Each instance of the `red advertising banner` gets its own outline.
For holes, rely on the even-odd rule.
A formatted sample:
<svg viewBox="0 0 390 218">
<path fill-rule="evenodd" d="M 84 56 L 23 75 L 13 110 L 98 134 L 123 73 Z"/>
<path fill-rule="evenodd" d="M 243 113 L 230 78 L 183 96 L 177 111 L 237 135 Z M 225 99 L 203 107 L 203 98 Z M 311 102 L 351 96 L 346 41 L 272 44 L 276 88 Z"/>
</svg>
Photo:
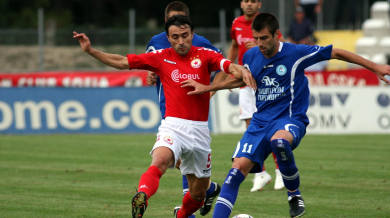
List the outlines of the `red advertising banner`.
<svg viewBox="0 0 390 218">
<path fill-rule="evenodd" d="M 106 71 L 102 72 L 94 71 L 77 71 L 55 72 L 57 71 L 40 73 L 10 73 L 0 74 L 0 87 L 56 87 L 79 88 L 96 88 L 119 87 L 132 87 L 147 86 L 146 81 L 147 71 L 143 70 L 135 70 L 131 71 Z M 379 86 L 380 82 L 376 75 L 367 69 L 354 69 L 350 70 L 315 72 L 304 72 L 309 81 L 310 86 Z"/>
<path fill-rule="evenodd" d="M 337 71 L 310 72 L 304 72 L 309 81 L 310 86 L 380 86 L 380 81 L 376 75 L 372 72 L 364 68 L 365 69 L 357 69 Z"/>
<path fill-rule="evenodd" d="M 147 71 L 141 70 L 135 70 L 133 71 L 106 71 L 102 72 L 92 71 L 77 71 L 55 72 L 33 73 L 14 73 L 0 74 L 0 87 L 57 87 L 80 88 L 96 88 L 119 87 L 133 87 L 146 86 L 146 81 Z"/>
</svg>

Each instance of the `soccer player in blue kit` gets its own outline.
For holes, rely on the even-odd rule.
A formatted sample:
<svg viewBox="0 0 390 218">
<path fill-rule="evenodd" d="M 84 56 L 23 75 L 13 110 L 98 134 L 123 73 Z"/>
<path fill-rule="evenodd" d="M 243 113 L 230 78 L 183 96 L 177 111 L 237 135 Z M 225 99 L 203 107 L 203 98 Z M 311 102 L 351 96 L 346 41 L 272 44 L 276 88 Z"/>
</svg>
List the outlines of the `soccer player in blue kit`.
<svg viewBox="0 0 390 218">
<path fill-rule="evenodd" d="M 201 215 L 204 216 L 210 211 L 214 200 L 220 192 L 221 186 L 215 182 L 211 182 L 209 188 L 206 192 L 206 198 L 203 206 L 199 210 Z M 157 92 L 159 99 L 160 109 L 162 117 L 165 117 L 165 99 L 163 86 L 160 79 L 157 75 L 152 72 L 148 72 L 147 80 L 149 85 L 156 84 Z M 171 44 L 168 40 L 166 31 L 152 37 L 147 47 L 146 53 L 156 51 L 156 50 L 170 48 Z M 187 6 L 183 3 L 179 1 L 176 1 L 169 3 L 165 10 L 165 21 L 170 17 L 179 14 L 189 16 L 189 10 Z M 199 47 L 203 47 L 211 49 L 221 54 L 221 51 L 215 47 L 205 38 L 196 34 L 195 33 L 192 42 L 193 45 Z M 185 195 L 189 189 L 188 184 L 187 177 L 184 175 L 182 175 L 183 195 Z M 176 166 L 176 167 L 180 166 L 180 160 Z M 195 215 L 194 215 L 189 218 L 195 218 Z"/>
<path fill-rule="evenodd" d="M 308 108 L 310 91 L 308 85 L 308 81 L 304 74 L 304 69 L 318 62 L 331 59 L 338 59 L 360 65 L 372 71 L 382 80 L 389 84 L 390 82 L 383 76 L 390 75 L 390 65 L 378 65 L 355 54 L 341 49 L 334 48 L 330 45 L 325 47 L 302 45 L 297 45 L 289 43 L 278 42 L 279 25 L 275 16 L 269 13 L 260 13 L 254 20 L 252 24 L 252 32 L 257 46 L 247 51 L 243 58 L 243 65 L 250 70 L 257 83 L 256 96 L 256 105 L 257 109 L 247 130 L 238 144 L 232 158 L 233 164 L 225 180 L 215 206 L 213 218 L 229 218 L 238 194 L 239 187 L 249 173 L 261 172 L 263 163 L 270 153 L 274 152 L 277 157 L 284 184 L 288 191 L 287 193 L 291 217 L 301 217 L 305 212 L 304 202 L 299 189 L 300 178 L 292 150 L 297 148 L 306 131 L 309 120 L 306 114 Z M 182 82 L 183 87 L 193 86 L 196 90 L 188 93 L 189 95 L 224 89 L 229 89 L 243 86 L 243 82 L 238 79 L 231 79 L 218 83 L 214 83 L 208 86 L 189 80 Z"/>
</svg>

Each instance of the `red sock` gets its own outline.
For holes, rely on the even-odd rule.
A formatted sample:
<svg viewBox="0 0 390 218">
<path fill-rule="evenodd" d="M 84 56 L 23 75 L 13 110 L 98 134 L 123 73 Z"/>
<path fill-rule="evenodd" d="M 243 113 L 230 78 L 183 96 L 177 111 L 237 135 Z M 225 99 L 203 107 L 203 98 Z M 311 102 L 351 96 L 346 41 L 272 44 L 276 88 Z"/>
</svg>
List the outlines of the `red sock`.
<svg viewBox="0 0 390 218">
<path fill-rule="evenodd" d="M 182 206 L 178 212 L 177 217 L 180 218 L 187 218 L 190 216 L 199 209 L 201 208 L 205 201 L 199 202 L 192 199 L 189 192 L 187 192 L 183 199 L 183 203 Z"/>
<path fill-rule="evenodd" d="M 279 165 L 278 164 L 276 155 L 272 152 L 272 156 L 273 154 L 274 161 L 276 165 L 276 169 L 279 169 Z"/>
<path fill-rule="evenodd" d="M 264 163 L 263 161 L 263 166 L 262 171 L 265 171 L 265 168 Z"/>
<path fill-rule="evenodd" d="M 143 174 L 142 175 L 139 182 L 138 192 L 145 192 L 147 196 L 148 199 L 155 194 L 157 190 L 159 185 L 159 181 L 162 175 L 161 171 L 155 166 L 150 166 L 147 171 Z"/>
</svg>

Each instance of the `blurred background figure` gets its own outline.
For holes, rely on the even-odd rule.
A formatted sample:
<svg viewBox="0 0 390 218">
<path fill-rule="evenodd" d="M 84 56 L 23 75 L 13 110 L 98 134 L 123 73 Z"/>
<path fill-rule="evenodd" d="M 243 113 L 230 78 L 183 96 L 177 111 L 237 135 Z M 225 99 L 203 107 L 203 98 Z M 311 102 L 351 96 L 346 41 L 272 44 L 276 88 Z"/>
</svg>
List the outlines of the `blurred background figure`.
<svg viewBox="0 0 390 218">
<path fill-rule="evenodd" d="M 303 9 L 307 18 L 311 21 L 314 27 L 315 28 L 317 24 L 317 16 L 320 12 L 322 9 L 323 4 L 323 0 L 295 0 L 295 7 L 301 6 Z"/>
<path fill-rule="evenodd" d="M 295 15 L 295 19 L 291 22 L 289 27 L 288 38 L 291 43 L 298 44 L 310 44 L 311 37 L 313 34 L 313 29 L 311 21 L 305 17 L 305 13 L 302 7 L 299 5 L 296 9 Z"/>
<path fill-rule="evenodd" d="M 335 25 L 335 29 L 341 29 L 340 22 L 341 24 L 340 20 L 345 16 L 348 16 L 348 19 L 346 20 L 348 29 L 350 27 L 354 30 L 359 27 L 356 24 L 356 11 L 357 7 L 355 6 L 356 2 L 353 0 L 336 0 L 335 3 L 335 17 L 334 21 Z"/>
</svg>

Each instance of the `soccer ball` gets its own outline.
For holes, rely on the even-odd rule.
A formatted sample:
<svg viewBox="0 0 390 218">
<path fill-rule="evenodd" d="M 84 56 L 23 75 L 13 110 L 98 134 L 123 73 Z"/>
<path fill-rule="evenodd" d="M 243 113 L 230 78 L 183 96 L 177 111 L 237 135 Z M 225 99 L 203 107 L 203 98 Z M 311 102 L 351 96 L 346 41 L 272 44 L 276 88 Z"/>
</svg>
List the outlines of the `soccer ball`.
<svg viewBox="0 0 390 218">
<path fill-rule="evenodd" d="M 239 214 L 237 215 L 236 215 L 233 217 L 231 218 L 254 218 L 250 215 L 246 214 Z"/>
</svg>

